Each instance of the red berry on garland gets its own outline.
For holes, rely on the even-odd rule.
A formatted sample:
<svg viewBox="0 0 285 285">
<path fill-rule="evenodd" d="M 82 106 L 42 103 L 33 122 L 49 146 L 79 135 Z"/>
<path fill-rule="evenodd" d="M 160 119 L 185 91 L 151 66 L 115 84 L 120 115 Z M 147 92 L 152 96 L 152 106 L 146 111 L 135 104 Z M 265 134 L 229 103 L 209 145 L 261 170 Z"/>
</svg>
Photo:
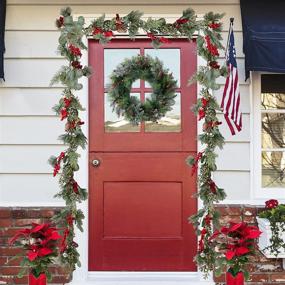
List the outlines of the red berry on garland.
<svg viewBox="0 0 285 285">
<path fill-rule="evenodd" d="M 113 32 L 111 31 L 104 31 L 103 33 L 105 37 L 110 37 L 114 36 Z"/>
<path fill-rule="evenodd" d="M 212 28 L 214 31 L 214 29 L 218 29 L 221 25 L 220 23 L 215 23 L 213 22 L 209 24 L 208 27 Z"/>
<path fill-rule="evenodd" d="M 213 44 L 211 42 L 210 36 L 208 35 L 206 36 L 205 37 L 206 45 L 209 52 L 214 56 L 219 56 L 219 53 L 217 47 Z"/>
<path fill-rule="evenodd" d="M 209 64 L 210 67 L 214 69 L 219 69 L 220 67 L 220 66 L 217 61 L 211 61 Z"/>
<path fill-rule="evenodd" d="M 68 111 L 65 109 L 63 109 L 60 111 L 61 115 L 61 121 L 65 119 L 65 117 L 66 119 L 68 115 Z"/>
<path fill-rule="evenodd" d="M 198 111 L 198 119 L 199 121 L 204 118 L 206 114 L 205 115 L 205 110 L 202 108 L 201 107 Z"/>
<path fill-rule="evenodd" d="M 149 32 L 148 34 L 147 32 L 147 36 L 152 40 L 156 40 L 157 38 L 154 34 Z"/>
<path fill-rule="evenodd" d="M 60 169 L 60 166 L 57 162 L 54 166 L 53 177 L 55 177 L 58 173 Z"/>
<path fill-rule="evenodd" d="M 159 40 L 159 42 L 164 43 L 168 43 L 171 41 L 169 39 L 164 37 L 160 37 Z"/>
<path fill-rule="evenodd" d="M 78 188 L 78 184 L 75 180 L 73 183 L 73 185 L 72 183 L 74 193 L 79 194 Z"/>
<path fill-rule="evenodd" d="M 272 199 L 271 199 L 267 201 L 266 200 L 265 205 L 266 209 L 272 209 L 276 208 L 279 204 L 278 200 Z"/>
<path fill-rule="evenodd" d="M 209 184 L 211 192 L 214 194 L 216 194 L 217 190 L 217 187 L 214 181 L 210 180 Z"/>
<path fill-rule="evenodd" d="M 81 57 L 82 55 L 80 48 L 73 46 L 75 45 L 70 44 L 69 47 L 69 51 L 70 51 L 72 55 Z"/>
<path fill-rule="evenodd" d="M 56 24 L 57 28 L 61 28 L 64 24 L 64 18 L 65 17 L 61 16 L 56 20 Z"/>
<path fill-rule="evenodd" d="M 203 108 L 205 108 L 207 105 L 209 101 L 210 100 L 205 99 L 207 98 L 202 97 L 201 100 Z"/>
<path fill-rule="evenodd" d="M 103 30 L 102 29 L 98 27 L 94 27 L 92 33 L 94 35 L 102 34 L 103 32 Z"/>
<path fill-rule="evenodd" d="M 115 22 L 116 26 L 116 30 L 120 33 L 125 33 L 127 30 L 122 20 L 119 15 L 120 14 L 116 14 L 116 24 Z"/>
<path fill-rule="evenodd" d="M 65 156 L 65 152 L 61 152 L 59 156 L 58 157 L 58 162 L 60 162 Z"/>
<path fill-rule="evenodd" d="M 68 108 L 70 106 L 72 99 L 69 99 L 65 97 L 63 98 L 64 102 L 65 108 Z"/>
<path fill-rule="evenodd" d="M 71 63 L 72 67 L 74 67 L 76 69 L 82 69 L 82 66 L 79 61 L 74 61 Z"/>
<path fill-rule="evenodd" d="M 210 215 L 206 215 L 204 219 L 206 225 L 210 225 L 211 223 L 212 218 L 211 217 Z"/>
</svg>

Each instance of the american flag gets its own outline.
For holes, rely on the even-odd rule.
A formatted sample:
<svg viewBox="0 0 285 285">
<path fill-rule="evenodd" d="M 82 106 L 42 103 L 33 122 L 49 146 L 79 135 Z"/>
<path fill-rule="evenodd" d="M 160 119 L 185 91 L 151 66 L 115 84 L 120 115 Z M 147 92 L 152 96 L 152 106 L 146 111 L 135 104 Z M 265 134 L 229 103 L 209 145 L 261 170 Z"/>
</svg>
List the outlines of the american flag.
<svg viewBox="0 0 285 285">
<path fill-rule="evenodd" d="M 239 85 L 237 64 L 236 57 L 236 51 L 234 41 L 234 35 L 233 30 L 231 25 L 229 37 L 229 41 L 228 48 L 226 56 L 228 71 L 228 77 L 227 77 L 222 100 L 221 105 L 224 115 L 226 121 L 231 131 L 232 135 L 236 135 L 236 129 L 238 132 L 241 131 L 242 125 L 242 115 L 240 105 L 240 96 Z"/>
</svg>

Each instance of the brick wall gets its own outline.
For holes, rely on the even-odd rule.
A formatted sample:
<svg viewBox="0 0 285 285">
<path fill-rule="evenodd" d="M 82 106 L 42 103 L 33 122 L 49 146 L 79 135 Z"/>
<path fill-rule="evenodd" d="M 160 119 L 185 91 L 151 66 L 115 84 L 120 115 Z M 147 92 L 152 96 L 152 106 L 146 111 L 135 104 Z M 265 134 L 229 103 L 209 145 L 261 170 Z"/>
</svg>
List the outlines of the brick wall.
<svg viewBox="0 0 285 285">
<path fill-rule="evenodd" d="M 264 257 L 260 252 L 252 261 L 252 262 L 249 266 L 249 270 L 251 273 L 251 280 L 246 284 L 253 285 L 285 285 L 285 267 L 283 270 L 282 263 L 282 259 L 268 259 Z M 221 222 L 224 226 L 230 221 L 237 222 L 241 222 L 242 220 L 249 223 L 257 225 L 256 218 L 257 213 L 263 209 L 255 206 L 241 205 L 218 205 L 217 208 L 221 215 Z M 220 276 L 222 277 L 215 278 L 216 284 L 224 284 L 225 280 L 225 275 Z"/>
<path fill-rule="evenodd" d="M 7 244 L 9 238 L 15 234 L 18 230 L 29 225 L 33 222 L 40 223 L 45 222 L 51 218 L 55 213 L 59 211 L 59 208 L 0 208 L 0 284 L 28 284 L 27 276 L 20 279 L 16 277 L 16 276 L 19 271 L 19 267 L 20 259 L 14 260 L 11 263 L 7 264 L 7 261 L 13 256 L 17 254 L 21 253 L 21 249 L 13 247 L 9 247 Z M 63 284 L 68 282 L 69 278 L 65 274 L 64 269 L 59 266 L 54 265 L 51 269 L 51 271 L 53 274 L 53 278 L 52 283 L 57 284 Z"/>
</svg>

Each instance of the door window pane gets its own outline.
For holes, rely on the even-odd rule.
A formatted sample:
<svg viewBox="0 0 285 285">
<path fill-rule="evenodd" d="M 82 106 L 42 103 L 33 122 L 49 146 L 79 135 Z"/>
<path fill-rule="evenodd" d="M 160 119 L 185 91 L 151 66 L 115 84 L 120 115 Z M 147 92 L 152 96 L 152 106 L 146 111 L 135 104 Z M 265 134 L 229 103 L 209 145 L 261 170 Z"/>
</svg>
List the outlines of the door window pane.
<svg viewBox="0 0 285 285">
<path fill-rule="evenodd" d="M 175 101 L 175 105 L 172 106 L 172 110 L 166 113 L 166 115 L 157 122 L 146 122 L 145 125 L 145 131 L 148 132 L 180 132 L 181 130 L 181 98 L 180 93 L 176 93 Z M 145 93 L 145 99 L 150 98 L 151 93 L 147 93 L 146 95 Z"/>
<path fill-rule="evenodd" d="M 180 49 L 145 49 L 145 55 L 149 55 L 154 58 L 156 57 L 163 62 L 165 68 L 169 69 L 169 71 L 173 73 L 174 79 L 178 80 L 177 81 L 177 86 L 180 87 Z M 149 88 L 150 86 L 147 82 L 145 87 Z"/>
<path fill-rule="evenodd" d="M 132 124 L 123 117 L 122 116 L 118 116 L 111 106 L 110 107 L 110 102 L 108 98 L 108 94 L 106 92 L 105 97 L 104 108 L 105 116 L 104 114 L 105 120 L 104 119 L 105 125 L 105 132 L 111 133 L 118 132 L 140 132 L 140 125 L 134 125 Z M 136 96 L 134 97 L 140 98 L 140 94 L 138 93 L 131 93 L 131 96 Z"/>
<path fill-rule="evenodd" d="M 127 58 L 130 58 L 139 54 L 140 54 L 140 50 L 138 49 L 104 49 L 104 86 L 107 87 L 110 83 L 110 76 L 114 69 L 120 64 Z M 140 86 L 140 81 L 138 80 L 134 82 L 132 87 L 135 88 L 139 88 Z"/>
</svg>

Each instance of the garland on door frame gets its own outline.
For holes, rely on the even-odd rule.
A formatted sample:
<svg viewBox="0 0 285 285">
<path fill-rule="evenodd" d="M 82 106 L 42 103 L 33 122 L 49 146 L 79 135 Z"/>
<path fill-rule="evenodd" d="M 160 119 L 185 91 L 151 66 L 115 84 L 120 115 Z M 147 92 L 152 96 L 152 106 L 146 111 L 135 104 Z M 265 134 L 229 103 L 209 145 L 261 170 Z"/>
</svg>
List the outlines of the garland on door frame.
<svg viewBox="0 0 285 285">
<path fill-rule="evenodd" d="M 75 179 L 74 173 L 79 170 L 78 161 L 79 157 L 78 148 L 86 146 L 87 140 L 80 126 L 85 123 L 80 119 L 80 112 L 84 110 L 75 94 L 76 91 L 83 88 L 80 79 L 92 75 L 89 66 L 82 66 L 81 62 L 82 50 L 88 50 L 82 40 L 86 37 L 91 37 L 105 44 L 115 37 L 117 33 L 127 33 L 132 40 L 139 32 L 143 32 L 150 38 L 152 45 L 156 48 L 171 41 L 171 38 L 185 37 L 191 40 L 196 40 L 198 53 L 207 62 L 206 66 L 200 66 L 192 81 L 196 79 L 202 87 L 197 103 L 193 109 L 199 120 L 203 120 L 203 132 L 199 138 L 203 146 L 203 151 L 199 152 L 197 156 L 188 160 L 194 174 L 200 163 L 200 172 L 198 176 L 198 197 L 204 202 L 204 207 L 191 219 L 197 231 L 199 246 L 196 260 L 201 271 L 207 274 L 215 269 L 218 254 L 214 249 L 209 238 L 213 234 L 212 223 L 218 225 L 218 216 L 213 204 L 222 200 L 226 197 L 224 191 L 217 186 L 213 180 L 212 173 L 217 169 L 215 161 L 217 156 L 215 152 L 217 147 L 222 148 L 224 139 L 219 130 L 220 123 L 217 116 L 217 111 L 221 109 L 211 91 L 219 89 L 218 78 L 226 74 L 226 68 L 220 66 L 217 60 L 219 56 L 219 50 L 223 48 L 221 41 L 221 26 L 220 19 L 224 16 L 210 12 L 204 15 L 203 19 L 198 20 L 193 10 L 189 8 L 173 23 L 168 23 L 164 18 L 143 20 L 141 11 L 133 11 L 121 18 L 118 13 L 114 19 L 106 20 L 104 15 L 94 20 L 90 25 L 86 26 L 84 18 L 73 19 L 70 8 L 66 8 L 61 11 L 61 16 L 57 19 L 56 24 L 60 32 L 58 52 L 67 60 L 67 64 L 61 67 L 52 80 L 52 84 L 59 83 L 64 87 L 60 101 L 54 108 L 55 112 L 60 116 L 61 121 L 65 122 L 65 133 L 60 138 L 68 148 L 56 156 L 51 157 L 50 162 L 54 169 L 54 176 L 59 175 L 60 192 L 56 195 L 65 200 L 66 206 L 55 218 L 64 229 L 64 237 L 61 247 L 61 253 L 62 261 L 69 266 L 71 270 L 75 270 L 76 264 L 80 267 L 79 254 L 76 248 L 74 226 L 82 230 L 82 222 L 84 218 L 82 211 L 78 209 L 78 204 L 87 198 L 86 189 L 82 189 Z"/>
</svg>

